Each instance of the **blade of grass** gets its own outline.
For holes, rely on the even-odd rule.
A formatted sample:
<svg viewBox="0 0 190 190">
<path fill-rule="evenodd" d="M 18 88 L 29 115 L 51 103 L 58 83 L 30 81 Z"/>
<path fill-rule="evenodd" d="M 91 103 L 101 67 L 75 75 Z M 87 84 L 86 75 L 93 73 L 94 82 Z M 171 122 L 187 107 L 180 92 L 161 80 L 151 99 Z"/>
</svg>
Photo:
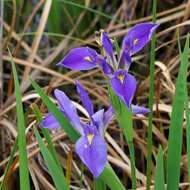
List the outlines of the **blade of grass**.
<svg viewBox="0 0 190 190">
<path fill-rule="evenodd" d="M 20 187 L 21 190 L 29 190 L 30 188 L 29 176 L 28 167 L 28 163 L 26 147 L 25 127 L 25 121 L 21 95 L 20 89 L 19 82 L 15 65 L 13 62 L 13 59 L 10 51 L 8 48 L 10 58 L 11 60 L 12 67 L 14 80 L 15 89 L 16 103 L 17 118 L 18 132 L 18 140 L 19 158 L 19 162 L 20 164 L 19 169 Z"/>
<path fill-rule="evenodd" d="M 79 137 L 79 135 L 73 128 L 67 120 L 63 115 L 58 109 L 56 106 L 43 91 L 37 83 L 31 79 L 30 78 L 33 87 L 40 96 L 42 99 L 43 103 L 47 106 L 49 111 L 55 116 L 64 130 L 72 141 L 75 142 Z M 109 168 L 107 165 L 105 168 L 100 178 L 101 179 L 113 190 L 117 189 L 118 190 L 124 190 L 125 188 L 122 184 L 117 176 L 109 164 Z M 112 180 L 109 180 L 109 176 L 110 178 Z"/>
<path fill-rule="evenodd" d="M 50 152 L 52 155 L 55 161 L 60 169 L 61 171 L 62 169 L 62 168 L 58 159 L 55 148 L 51 140 L 51 138 L 49 134 L 48 130 L 42 127 L 41 126 L 41 130 L 45 138 L 48 145 L 47 147 Z M 40 124 L 40 123 L 42 120 L 42 116 L 40 111 L 38 107 L 36 106 L 38 105 L 33 105 L 32 107 L 35 115 L 39 124 Z"/>
<path fill-rule="evenodd" d="M 79 4 L 71 1 L 65 0 L 59 0 L 65 3 L 66 4 L 80 8 L 91 12 L 106 18 L 111 20 L 115 19 L 113 17 L 100 11 L 98 11 L 94 9 L 87 7 L 84 5 Z M 121 22 L 117 20 L 116 20 L 114 21 Z"/>
<path fill-rule="evenodd" d="M 62 189 L 68 190 L 70 189 L 67 184 L 66 181 L 65 177 L 62 171 L 58 166 L 53 157 L 47 148 L 44 144 L 41 138 L 39 133 L 35 127 L 34 128 L 34 132 L 40 148 L 40 150 L 42 154 L 46 164 L 49 170 L 55 185 L 57 189 L 58 190 L 64 190 Z"/>
<path fill-rule="evenodd" d="M 132 185 L 132 189 L 136 189 L 136 181 L 135 156 L 134 146 L 133 139 L 133 128 L 132 117 L 132 113 L 128 111 L 124 103 L 121 101 L 119 99 L 115 94 L 112 89 L 110 85 L 108 88 L 110 97 L 115 113 L 116 117 L 120 127 L 122 128 L 123 132 L 129 148 L 130 157 L 131 161 L 131 167 Z"/>
<path fill-rule="evenodd" d="M 99 179 L 100 179 L 106 183 L 110 189 L 115 190 L 126 190 L 124 186 L 123 186 L 121 182 L 115 173 L 112 168 L 109 164 L 107 164 L 104 170 L 100 176 Z"/>
<path fill-rule="evenodd" d="M 61 8 L 60 3 L 59 1 L 52 1 L 52 3 L 48 19 L 48 27 L 49 31 L 53 31 L 57 33 L 61 33 L 61 25 L 60 25 L 62 17 L 61 19 L 61 10 L 62 12 Z"/>
<path fill-rule="evenodd" d="M 149 99 L 149 109 L 152 111 L 149 113 L 148 122 L 148 129 L 147 146 L 147 169 L 146 174 L 147 178 L 147 182 L 146 184 L 147 190 L 150 190 L 151 178 L 151 171 L 152 165 L 151 167 L 152 161 L 152 130 L 153 112 L 154 94 L 154 82 L 155 60 L 155 54 L 156 40 L 156 36 L 154 32 L 151 42 L 151 46 L 150 63 L 150 82 Z M 152 14 L 153 18 L 152 21 L 155 22 L 156 22 L 156 16 L 157 4 L 157 0 L 152 0 Z"/>
<path fill-rule="evenodd" d="M 87 44 L 89 42 L 82 39 L 75 37 L 69 36 L 65 34 L 61 33 L 49 32 L 43 32 L 42 34 L 43 36 L 54 37 L 61 38 L 66 37 L 71 40 L 79 42 L 83 44 Z M 37 35 L 37 32 L 26 32 L 22 33 L 18 33 L 17 35 L 21 37 L 28 36 L 33 36 Z M 91 45 L 96 46 L 98 46 L 94 43 L 90 43 Z"/>
<path fill-rule="evenodd" d="M 98 179 L 96 180 L 95 178 L 94 182 L 95 184 L 95 188 L 93 189 L 98 190 L 105 190 L 106 189 L 106 185 L 105 185 L 104 181 L 100 180 L 102 179 Z"/>
<path fill-rule="evenodd" d="M 190 190 L 190 113 L 189 109 L 188 94 L 187 82 L 186 80 L 186 84 L 185 87 L 186 85 L 185 96 L 185 107 L 186 123 L 186 142 L 187 146 L 186 144 L 187 148 L 187 158 L 188 166 L 187 164 L 188 170 L 188 174 L 189 188 Z M 180 53 L 181 54 L 182 54 L 181 52 L 181 48 L 179 38 L 179 34 L 178 37 L 178 42 Z M 188 36 L 189 38 L 189 33 Z"/>
<path fill-rule="evenodd" d="M 190 113 L 189 109 L 188 94 L 187 84 L 186 82 L 185 98 L 185 107 L 186 123 L 186 138 L 187 154 L 187 159 L 188 165 L 187 163 L 188 171 L 188 175 L 189 189 L 190 187 Z M 180 55 L 182 55 L 180 42 L 179 39 L 179 31 L 177 32 L 178 38 L 178 43 Z"/>
<path fill-rule="evenodd" d="M 170 190 L 178 190 L 179 188 L 180 167 L 181 154 L 182 150 L 182 129 L 183 119 L 185 98 L 186 84 L 186 80 L 188 61 L 189 40 L 189 37 L 188 37 L 185 45 L 184 50 L 180 57 L 181 59 L 180 69 L 178 75 L 176 83 L 176 87 L 172 108 L 171 119 L 169 131 L 168 151 L 167 166 L 167 189 Z"/>
<path fill-rule="evenodd" d="M 164 172 L 163 154 L 162 148 L 160 145 L 156 161 L 156 172 L 155 179 L 154 190 L 165 190 Z"/>
<path fill-rule="evenodd" d="M 36 82 L 31 79 L 30 80 L 32 84 L 32 85 L 36 91 L 40 96 L 50 112 L 55 116 L 63 129 L 67 134 L 71 140 L 75 142 L 79 137 L 79 135 L 74 129 L 69 122 L 59 110 L 55 104 L 50 100 L 48 96 L 46 96 L 46 95 Z"/>
<path fill-rule="evenodd" d="M 188 169 L 188 175 L 189 187 L 190 189 L 190 113 L 189 109 L 188 96 L 188 92 L 186 87 L 186 91 L 185 96 L 186 96 L 185 101 L 185 106 L 186 122 L 186 140 L 187 146 L 186 144 L 187 148 L 187 153 Z"/>
<path fill-rule="evenodd" d="M 81 173 L 80 178 L 80 189 L 82 189 L 83 178 L 85 167 L 83 163 L 82 161 L 80 169 Z"/>
<path fill-rule="evenodd" d="M 10 156 L 9 155 L 9 160 L 7 164 L 3 175 L 3 179 L 0 186 L 0 190 L 4 190 L 6 181 L 7 179 L 7 175 L 9 171 L 9 169 L 10 169 L 12 164 L 14 160 L 14 156 L 17 150 L 18 146 L 18 137 L 17 137 L 13 146 Z"/>
</svg>

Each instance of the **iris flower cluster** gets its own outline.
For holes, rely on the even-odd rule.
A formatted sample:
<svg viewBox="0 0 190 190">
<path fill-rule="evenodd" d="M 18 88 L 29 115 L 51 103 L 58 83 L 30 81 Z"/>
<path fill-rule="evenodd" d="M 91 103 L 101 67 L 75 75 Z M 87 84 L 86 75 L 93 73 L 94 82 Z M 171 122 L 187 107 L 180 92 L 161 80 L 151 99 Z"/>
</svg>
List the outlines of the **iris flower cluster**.
<svg viewBox="0 0 190 190">
<path fill-rule="evenodd" d="M 101 44 L 104 50 L 105 54 L 104 56 L 97 53 L 94 49 L 87 47 L 74 48 L 57 64 L 74 70 L 89 70 L 99 66 L 105 75 L 109 78 L 110 84 L 115 93 L 125 104 L 128 110 L 135 114 L 144 114 L 149 112 L 149 109 L 136 105 L 132 105 L 132 101 L 136 88 L 136 82 L 135 77 L 128 73 L 129 68 L 132 61 L 131 56 L 141 50 L 150 40 L 154 31 L 158 26 L 157 24 L 149 23 L 142 23 L 144 24 L 139 24 L 130 29 L 128 33 L 123 39 L 121 51 L 120 55 L 116 58 L 113 44 L 106 32 L 102 32 L 101 37 Z M 55 88 L 54 94 L 58 102 L 59 109 L 70 122 L 71 124 L 81 136 L 76 142 L 75 149 L 80 158 L 96 178 L 101 174 L 107 162 L 107 152 L 106 143 L 104 139 L 104 135 L 108 124 L 114 116 L 114 112 L 112 106 L 109 107 L 107 111 L 101 110 L 94 112 L 93 104 L 84 88 L 79 81 L 76 81 L 76 87 L 81 99 L 81 101 L 89 116 L 89 122 L 86 123 L 80 120 L 75 106 L 65 93 Z M 43 127 L 51 129 L 59 128 L 60 126 L 58 122 L 52 113 L 48 113 L 41 123 Z"/>
<path fill-rule="evenodd" d="M 94 68 L 98 66 L 101 68 L 105 75 L 109 76 L 111 86 L 117 96 L 123 101 L 124 101 L 130 112 L 131 108 L 131 104 L 134 94 L 136 90 L 136 82 L 135 77 L 128 73 L 128 71 L 132 61 L 131 56 L 138 52 L 149 42 L 151 38 L 153 33 L 158 26 L 158 24 L 150 23 L 141 23 L 143 24 L 138 24 L 129 30 L 128 34 L 124 37 L 122 43 L 121 52 L 117 60 L 116 58 L 113 44 L 111 40 L 108 36 L 106 32 L 102 32 L 101 37 L 101 44 L 105 52 L 105 56 L 98 54 L 94 49 L 87 47 L 81 47 L 72 49 L 58 64 L 59 65 L 74 70 L 89 70 Z M 137 107 L 140 109 L 144 109 L 143 107 Z"/>
</svg>

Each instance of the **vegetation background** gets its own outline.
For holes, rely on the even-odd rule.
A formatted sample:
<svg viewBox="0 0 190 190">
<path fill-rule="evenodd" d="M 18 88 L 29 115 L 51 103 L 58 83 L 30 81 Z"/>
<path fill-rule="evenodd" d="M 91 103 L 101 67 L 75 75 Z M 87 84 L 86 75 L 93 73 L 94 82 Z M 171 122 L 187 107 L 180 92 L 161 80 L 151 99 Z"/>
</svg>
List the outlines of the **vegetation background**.
<svg viewBox="0 0 190 190">
<path fill-rule="evenodd" d="M 96 108 L 108 107 L 109 103 L 106 80 L 99 68 L 85 72 L 72 71 L 56 67 L 56 63 L 73 47 L 88 46 L 98 49 L 97 41 L 100 29 L 107 31 L 112 39 L 117 39 L 119 44 L 130 27 L 138 23 L 153 21 L 152 8 L 153 2 L 149 0 L 98 0 L 94 1 L 90 0 L 0 0 L 1 11 L 0 24 L 1 49 L 0 56 L 0 173 L 1 189 L 13 190 L 22 189 L 27 183 L 27 175 L 19 182 L 19 167 L 25 168 L 23 176 L 28 168 L 30 176 L 30 189 L 40 189 L 49 190 L 58 189 L 63 184 L 55 185 L 56 177 L 52 178 L 52 171 L 43 160 L 44 154 L 48 157 L 48 151 L 40 153 L 40 149 L 46 150 L 36 130 L 36 138 L 32 126 L 38 126 L 36 117 L 39 123 L 40 117 L 48 112 L 39 95 L 33 88 L 29 79 L 29 75 L 41 86 L 46 94 L 52 97 L 52 92 L 54 88 L 62 89 L 74 100 L 79 103 L 79 98 L 76 94 L 74 80 L 80 80 L 90 95 Z M 151 179 L 151 187 L 153 188 L 155 176 L 158 171 L 158 180 L 164 185 L 164 172 L 166 180 L 168 171 L 167 165 L 180 156 L 180 176 L 179 189 L 186 190 L 190 181 L 188 159 L 190 159 L 190 133 L 185 129 L 189 127 L 188 99 L 190 70 L 182 72 L 180 76 L 187 75 L 187 83 L 183 82 L 182 94 L 178 93 L 178 97 L 183 97 L 183 105 L 182 112 L 180 112 L 180 100 L 175 106 L 175 114 L 173 118 L 173 124 L 177 126 L 175 129 L 183 128 L 182 132 L 176 130 L 173 134 L 173 141 L 172 148 L 176 155 L 167 156 L 171 121 L 172 104 L 176 86 L 176 82 L 181 62 L 187 62 L 189 52 L 187 47 L 181 58 L 178 40 L 183 50 L 190 27 L 190 0 L 157 0 L 157 7 L 156 22 L 160 24 L 156 34 L 157 43 L 155 49 L 155 62 L 154 79 L 152 83 L 155 89 L 150 89 L 150 46 L 146 46 L 140 53 L 134 56 L 134 60 L 130 72 L 134 74 L 138 82 L 138 87 L 135 97 L 134 102 L 141 105 L 148 106 L 149 92 L 154 90 L 154 97 L 152 122 L 151 173 L 147 175 L 147 160 L 148 148 L 147 132 L 150 125 L 150 116 L 133 117 L 135 155 L 137 184 L 139 190 L 146 189 L 147 178 Z M 94 180 L 75 153 L 73 144 L 63 130 L 57 130 L 49 133 L 40 130 L 41 137 L 50 138 L 55 146 L 57 158 L 60 166 L 64 168 L 66 183 L 72 189 L 94 189 L 101 190 L 106 188 L 104 183 Z M 109 162 L 125 188 L 131 189 L 131 173 L 128 146 L 125 141 L 122 131 L 115 120 L 109 126 L 106 138 L 108 149 L 108 158 Z M 177 125 L 185 107 L 183 125 Z M 162 146 L 157 161 L 159 165 L 156 170 L 156 159 L 160 145 Z M 11 61 L 16 65 L 17 73 L 12 70 Z M 27 147 L 28 167 L 26 161 L 25 142 Z M 21 99 L 20 93 L 21 91 L 24 111 L 23 118 Z M 182 156 L 178 148 L 178 141 L 182 147 Z M 17 74 L 20 84 L 14 84 Z M 17 89 L 17 98 L 15 101 L 14 89 Z M 174 190 L 179 188 L 169 186 L 168 189 Z M 86 120 L 85 116 L 81 113 L 81 118 Z M 19 159 L 17 147 L 21 153 Z M 16 138 L 19 132 L 20 138 Z M 41 148 L 37 145 L 41 143 Z M 26 141 L 24 132 L 25 127 Z"/>
</svg>

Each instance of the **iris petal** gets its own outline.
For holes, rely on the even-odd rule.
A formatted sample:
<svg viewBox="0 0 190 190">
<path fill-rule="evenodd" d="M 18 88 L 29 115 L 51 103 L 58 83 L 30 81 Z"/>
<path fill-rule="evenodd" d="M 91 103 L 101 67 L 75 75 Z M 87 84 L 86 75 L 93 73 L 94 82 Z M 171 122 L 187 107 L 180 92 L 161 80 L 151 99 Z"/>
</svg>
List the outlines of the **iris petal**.
<svg viewBox="0 0 190 190">
<path fill-rule="evenodd" d="M 102 137 L 104 135 L 104 131 L 105 127 L 104 122 L 104 109 L 102 109 L 98 111 L 92 115 L 92 119 L 95 126 L 97 126 L 97 128 L 99 132 L 101 135 Z"/>
<path fill-rule="evenodd" d="M 108 34 L 106 32 L 102 32 L 101 37 L 101 39 L 102 45 L 107 55 L 111 57 L 112 59 L 114 55 L 113 45 L 109 37 L 108 38 Z"/>
<path fill-rule="evenodd" d="M 109 123 L 109 121 L 110 123 L 114 116 L 114 111 L 112 106 L 110 106 L 106 112 L 105 111 L 103 119 L 104 123 L 104 127 L 106 128 Z"/>
<path fill-rule="evenodd" d="M 129 52 L 125 51 L 123 51 L 122 53 L 121 51 L 121 56 L 119 60 L 119 68 L 124 69 L 127 71 L 128 71 L 132 61 L 131 59 L 131 55 L 130 57 Z"/>
<path fill-rule="evenodd" d="M 131 103 L 136 89 L 136 82 L 135 78 L 131 75 L 126 72 L 128 71 L 123 70 L 119 70 L 115 72 L 113 77 L 110 81 L 112 87 L 114 91 L 120 98 L 120 99 L 124 101 L 128 109 L 130 110 Z"/>
<path fill-rule="evenodd" d="M 132 105 L 132 113 L 135 114 L 145 114 L 150 112 L 151 111 L 147 108 L 140 106 L 136 105 Z"/>
<path fill-rule="evenodd" d="M 65 93 L 57 89 L 54 92 L 54 94 L 56 98 L 58 101 L 59 107 L 60 105 L 61 111 L 62 109 L 65 115 L 69 120 L 73 126 L 74 127 L 75 127 L 78 132 L 82 135 L 84 134 L 82 125 L 81 124 L 79 117 L 78 117 L 76 109 L 73 104 L 66 95 Z"/>
<path fill-rule="evenodd" d="M 95 68 L 97 66 L 95 62 L 94 61 L 94 57 L 98 55 L 96 51 L 91 48 L 87 47 L 81 47 L 79 48 L 75 48 L 71 50 L 70 51 L 57 65 L 66 67 L 73 70 L 89 70 Z"/>
<path fill-rule="evenodd" d="M 84 88 L 80 83 L 79 81 L 76 81 L 77 90 L 79 94 L 83 105 L 87 111 L 90 117 L 94 114 L 93 106 L 91 101 L 87 93 Z"/>
<path fill-rule="evenodd" d="M 90 145 L 87 136 L 82 136 L 76 143 L 75 147 L 76 151 L 80 158 L 88 168 L 91 172 L 93 175 L 93 176 L 97 178 L 102 172 L 107 162 L 107 151 L 106 144 L 102 137 L 99 135 L 94 135 L 92 141 Z"/>
<path fill-rule="evenodd" d="M 122 45 L 122 50 L 130 53 L 130 55 L 132 55 L 136 53 L 142 49 L 150 40 L 152 36 L 153 33 L 159 25 L 154 23 L 140 23 L 142 24 L 138 24 L 131 28 L 125 37 L 124 37 Z"/>
<path fill-rule="evenodd" d="M 57 120 L 53 115 L 52 113 L 48 113 L 45 117 L 40 124 L 42 127 L 50 129 L 55 129 L 60 127 L 60 126 Z"/>
<path fill-rule="evenodd" d="M 99 59 L 99 63 L 98 61 L 100 68 L 101 66 L 102 71 L 103 69 L 104 74 L 109 75 L 111 75 L 113 72 L 113 68 L 108 64 L 104 58 L 103 57 L 100 61 Z"/>
<path fill-rule="evenodd" d="M 98 111 L 93 115 L 92 116 L 93 120 L 95 125 L 98 126 L 98 130 L 101 135 L 104 136 L 104 133 L 110 121 L 113 119 L 114 115 L 114 111 L 112 106 L 111 105 L 105 113 L 104 110 L 105 109 L 102 109 Z"/>
</svg>

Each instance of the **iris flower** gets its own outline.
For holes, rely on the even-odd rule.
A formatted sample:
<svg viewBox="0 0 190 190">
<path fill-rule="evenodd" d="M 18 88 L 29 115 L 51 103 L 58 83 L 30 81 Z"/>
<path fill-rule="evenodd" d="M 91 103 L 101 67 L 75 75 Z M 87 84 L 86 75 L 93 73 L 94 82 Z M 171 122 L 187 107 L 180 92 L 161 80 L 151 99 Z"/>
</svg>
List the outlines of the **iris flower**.
<svg viewBox="0 0 190 190">
<path fill-rule="evenodd" d="M 110 106 L 106 112 L 102 109 L 94 113 L 93 105 L 87 93 L 82 85 L 77 81 L 76 83 L 78 92 L 80 96 L 83 105 L 89 115 L 90 121 L 87 123 L 82 122 L 79 117 L 76 109 L 74 105 L 70 99 L 69 99 L 65 93 L 55 88 L 54 94 L 58 102 L 59 109 L 63 114 L 70 122 L 71 124 L 81 136 L 77 141 L 75 147 L 76 151 L 80 158 L 87 167 L 96 179 L 100 175 L 104 168 L 107 162 L 107 152 L 106 143 L 104 139 L 104 134 L 108 124 L 114 116 L 113 108 Z M 52 129 L 59 128 L 60 126 L 58 122 L 52 113 L 48 113 L 41 123 L 41 126 L 45 128 Z M 137 106 L 132 106 L 133 114 L 142 114 L 146 112 L 146 107 L 145 110 Z"/>
<path fill-rule="evenodd" d="M 106 32 L 102 32 L 101 37 L 101 43 L 105 53 L 105 56 L 99 54 L 93 49 L 89 47 L 81 47 L 72 49 L 58 64 L 59 65 L 74 70 L 89 70 L 99 66 L 103 71 L 110 79 L 110 83 L 114 91 L 119 98 L 124 101 L 129 111 L 133 108 L 131 103 L 136 89 L 136 81 L 134 77 L 130 74 L 128 72 L 131 62 L 131 56 L 140 51 L 150 40 L 154 31 L 155 31 L 159 24 L 149 23 L 141 23 L 143 24 L 138 24 L 131 28 L 123 39 L 122 43 L 121 52 L 117 59 L 115 55 L 112 41 L 109 38 Z M 146 109 L 144 108 L 139 108 L 140 109 Z"/>
<path fill-rule="evenodd" d="M 111 107 L 104 113 L 104 109 L 94 112 L 93 106 L 88 95 L 81 84 L 78 82 L 76 82 L 78 92 L 80 96 L 82 103 L 84 107 L 88 113 L 90 120 L 88 123 L 85 123 L 80 120 L 76 109 L 74 105 L 64 92 L 57 89 L 53 92 L 58 102 L 59 108 L 65 117 L 69 120 L 71 124 L 81 136 L 77 141 L 75 147 L 76 151 L 80 158 L 83 162 L 88 168 L 94 177 L 98 177 L 103 170 L 107 162 L 107 152 L 106 143 L 104 139 L 104 133 L 107 126 L 113 116 L 113 111 Z M 58 122 L 52 113 L 48 113 L 44 119 L 41 123 L 42 126 L 50 129 L 59 128 L 60 126 Z"/>
</svg>

